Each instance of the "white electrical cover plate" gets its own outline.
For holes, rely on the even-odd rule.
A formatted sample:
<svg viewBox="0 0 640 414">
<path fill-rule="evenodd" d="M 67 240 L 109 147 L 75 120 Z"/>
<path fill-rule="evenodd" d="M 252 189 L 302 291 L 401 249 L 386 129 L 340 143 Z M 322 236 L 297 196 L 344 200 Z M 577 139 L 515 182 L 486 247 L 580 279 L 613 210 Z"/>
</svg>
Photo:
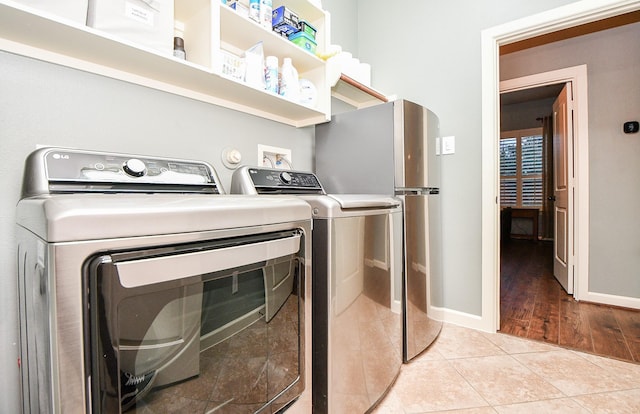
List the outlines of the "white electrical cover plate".
<svg viewBox="0 0 640 414">
<path fill-rule="evenodd" d="M 443 155 L 450 154 L 454 154 L 455 152 L 455 136 L 449 136 L 445 137 L 442 137 L 442 153 Z"/>
<path fill-rule="evenodd" d="M 292 153 L 291 149 L 270 146 L 258 144 L 258 166 L 282 169 L 293 169 L 292 164 Z"/>
</svg>

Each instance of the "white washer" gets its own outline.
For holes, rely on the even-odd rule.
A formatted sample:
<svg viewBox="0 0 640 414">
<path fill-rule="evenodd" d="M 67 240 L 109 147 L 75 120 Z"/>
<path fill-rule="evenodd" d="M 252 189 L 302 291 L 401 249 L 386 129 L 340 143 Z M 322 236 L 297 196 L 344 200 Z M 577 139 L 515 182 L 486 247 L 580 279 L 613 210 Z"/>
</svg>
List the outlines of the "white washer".
<svg viewBox="0 0 640 414">
<path fill-rule="evenodd" d="M 402 213 L 399 199 L 383 195 L 327 195 L 315 175 L 309 172 L 250 167 L 244 166 L 233 172 L 231 193 L 267 196 L 279 194 L 283 197 L 297 196 L 309 203 L 313 213 L 312 282 L 312 394 L 313 413 L 368 412 L 384 397 L 399 373 L 402 363 Z"/>
<path fill-rule="evenodd" d="M 311 212 L 308 204 L 294 197 L 249 197 L 224 195 L 212 166 L 203 162 L 46 147 L 31 154 L 26 163 L 23 196 L 17 207 L 18 267 L 23 412 L 28 413 L 107 413 L 154 409 L 154 404 L 171 404 L 185 412 L 206 411 L 225 405 L 253 413 L 269 407 L 275 411 L 294 402 L 306 388 L 305 339 L 309 329 L 310 311 L 305 309 L 309 288 L 305 275 L 310 272 Z"/>
</svg>

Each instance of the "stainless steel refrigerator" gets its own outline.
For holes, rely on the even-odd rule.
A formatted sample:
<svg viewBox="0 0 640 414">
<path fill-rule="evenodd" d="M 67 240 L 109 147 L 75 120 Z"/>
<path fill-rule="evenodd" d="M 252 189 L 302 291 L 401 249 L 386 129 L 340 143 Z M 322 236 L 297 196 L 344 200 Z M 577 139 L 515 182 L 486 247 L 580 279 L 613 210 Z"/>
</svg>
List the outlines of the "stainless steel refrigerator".
<svg viewBox="0 0 640 414">
<path fill-rule="evenodd" d="M 435 114 L 422 106 L 406 100 L 397 100 L 392 102 L 334 115 L 330 122 L 316 126 L 315 147 L 316 173 L 327 193 L 340 194 L 384 194 L 393 195 L 401 199 L 403 207 L 403 228 L 404 252 L 402 286 L 397 291 L 402 293 L 402 305 L 404 320 L 403 345 L 403 358 L 406 363 L 427 348 L 438 336 L 442 323 L 433 317 L 433 309 L 442 308 L 443 296 L 441 232 L 439 121 Z"/>
</svg>

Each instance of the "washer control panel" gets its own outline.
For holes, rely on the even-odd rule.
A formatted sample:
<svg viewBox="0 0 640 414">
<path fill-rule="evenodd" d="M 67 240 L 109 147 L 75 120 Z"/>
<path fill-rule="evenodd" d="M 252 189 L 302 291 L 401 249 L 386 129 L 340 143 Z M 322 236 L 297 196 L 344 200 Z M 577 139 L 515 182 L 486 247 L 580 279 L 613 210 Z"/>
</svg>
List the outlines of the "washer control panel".
<svg viewBox="0 0 640 414">
<path fill-rule="evenodd" d="M 324 191 L 316 175 L 310 172 L 249 167 L 247 171 L 252 184 L 258 194 L 270 194 L 274 193 L 287 194 L 324 194 Z"/>
<path fill-rule="evenodd" d="M 214 169 L 207 162 L 101 152 L 62 148 L 43 148 L 32 153 L 27 160 L 28 166 L 26 171 L 33 171 L 32 177 L 23 184 L 23 194 L 35 194 L 65 192 L 142 192 L 146 193 L 171 192 L 221 193 Z"/>
</svg>

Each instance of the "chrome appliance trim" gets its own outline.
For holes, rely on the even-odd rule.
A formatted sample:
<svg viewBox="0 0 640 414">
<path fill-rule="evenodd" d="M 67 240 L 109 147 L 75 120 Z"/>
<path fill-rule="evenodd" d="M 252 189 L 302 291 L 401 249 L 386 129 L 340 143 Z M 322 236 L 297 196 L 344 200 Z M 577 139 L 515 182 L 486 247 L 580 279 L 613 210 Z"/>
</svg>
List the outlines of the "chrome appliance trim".
<svg viewBox="0 0 640 414">
<path fill-rule="evenodd" d="M 131 288 L 160 283 L 242 266 L 260 261 L 264 261 L 295 253 L 299 250 L 301 235 L 297 234 L 286 238 L 199 252 L 149 258 L 115 263 L 122 286 L 126 288 Z"/>
</svg>

